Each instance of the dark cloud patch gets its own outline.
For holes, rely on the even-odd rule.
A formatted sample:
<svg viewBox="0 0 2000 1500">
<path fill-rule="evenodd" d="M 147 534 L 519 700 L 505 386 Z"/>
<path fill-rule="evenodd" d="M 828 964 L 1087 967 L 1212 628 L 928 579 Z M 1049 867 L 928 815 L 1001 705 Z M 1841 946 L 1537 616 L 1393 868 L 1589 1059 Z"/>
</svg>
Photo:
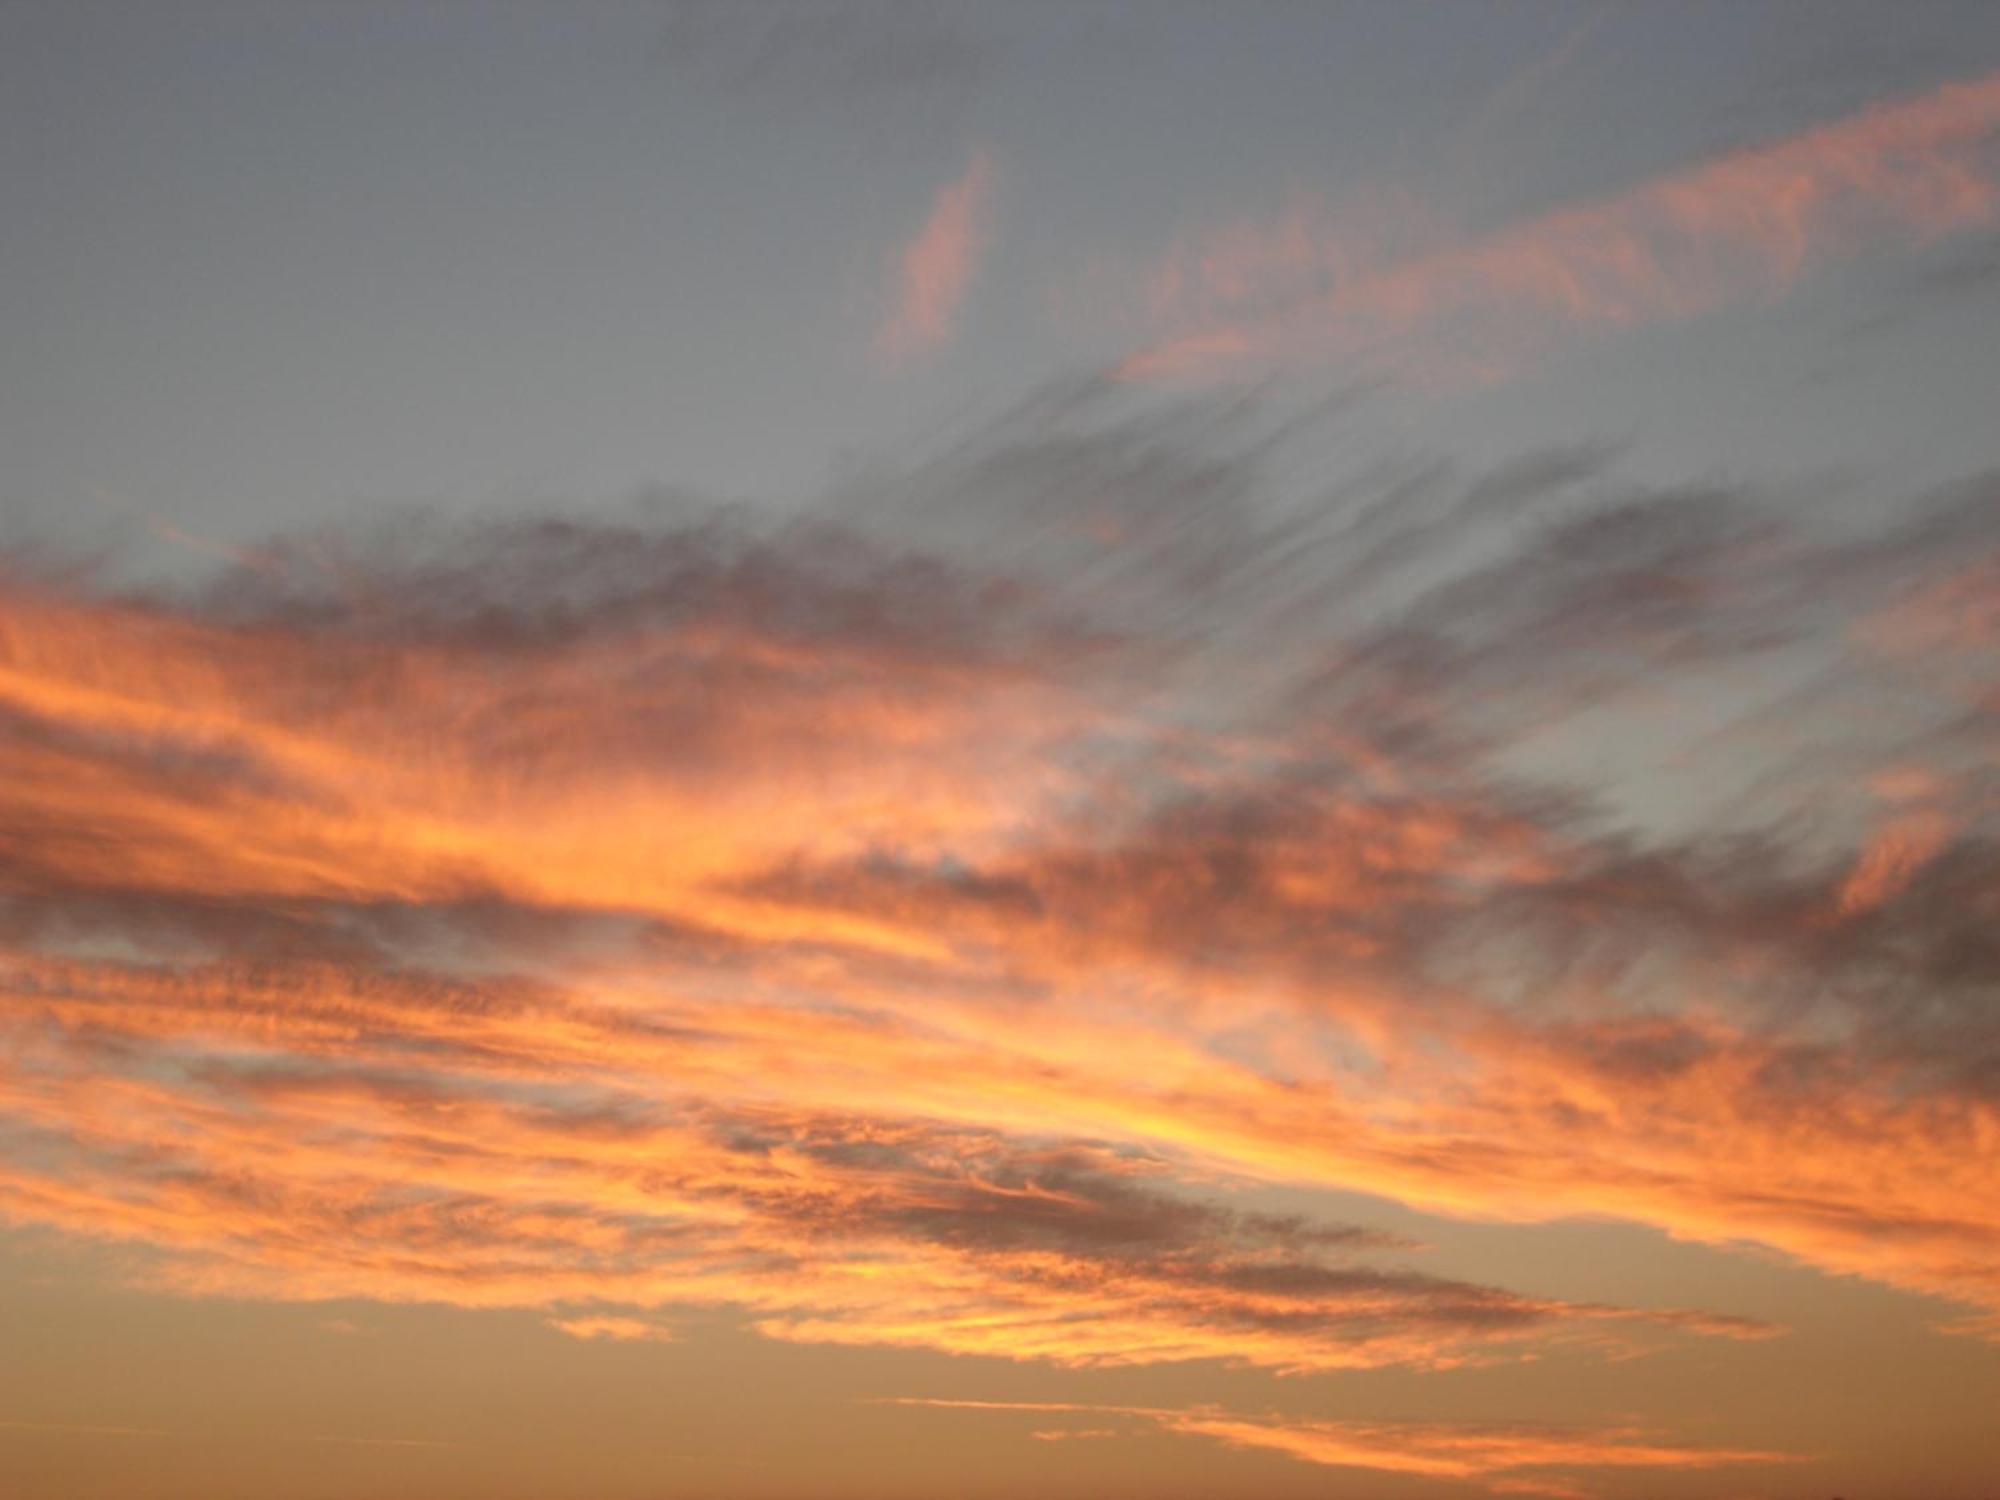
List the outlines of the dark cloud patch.
<svg viewBox="0 0 2000 1500">
<path fill-rule="evenodd" d="M 804 1148 L 817 1161 L 879 1175 L 889 1190 L 881 1198 L 843 1199 L 838 1216 L 815 1227 L 833 1233 L 889 1229 L 975 1252 L 1049 1251 L 1120 1263 L 1175 1261 L 1188 1255 L 1204 1261 L 1233 1249 L 1285 1253 L 1412 1248 L 1407 1240 L 1356 1225 L 1315 1223 L 1298 1217 L 1240 1213 L 1144 1185 L 1133 1173 L 1155 1176 L 1165 1169 L 1161 1163 L 1064 1148 L 1024 1149 L 989 1140 L 963 1143 L 977 1149 L 944 1162 L 912 1155 L 906 1145 L 838 1140 L 808 1143 Z"/>
</svg>

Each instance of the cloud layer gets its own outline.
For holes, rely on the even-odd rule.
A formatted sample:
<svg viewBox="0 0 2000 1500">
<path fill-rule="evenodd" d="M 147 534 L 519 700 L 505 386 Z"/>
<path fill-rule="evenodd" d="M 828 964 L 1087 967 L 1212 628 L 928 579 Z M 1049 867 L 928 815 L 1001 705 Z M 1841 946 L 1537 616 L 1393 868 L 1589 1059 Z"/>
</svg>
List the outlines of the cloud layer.
<svg viewBox="0 0 2000 1500">
<path fill-rule="evenodd" d="M 1754 1240 L 1810 1265 L 1945 1298 L 1968 1329 L 2000 1314 L 2000 1047 L 1992 580 L 2000 576 L 2000 482 L 1982 476 L 1835 528 L 1748 491 L 1655 491 L 1622 478 L 1614 449 L 1553 448 L 1479 474 L 1423 462 L 1298 500 L 1268 492 L 1267 439 L 1239 407 L 1139 404 L 1094 383 L 1049 392 L 948 453 L 872 478 L 842 527 L 731 515 L 447 526 L 284 543 L 192 590 L 139 592 L 16 560 L 0 595 L 0 1206 L 10 1218 L 142 1246 L 145 1276 L 190 1291 L 535 1307 L 578 1337 L 670 1338 L 675 1308 L 725 1306 L 774 1339 L 916 1347 L 1082 1366 L 1210 1359 L 1280 1371 L 1450 1365 L 1776 1332 L 1739 1309 L 1561 1300 L 1426 1271 L 1421 1249 L 1373 1227 L 1256 1210 L 1251 1187 L 1337 1188 L 1484 1219 L 1607 1214 L 1713 1244 Z M 1652 1458 L 1508 1458 L 1452 1437 L 1402 1442 L 1441 1475 L 1550 1463 L 1699 1462 L 1668 1443 L 1607 1440 Z M 1373 1437 L 1183 1415 L 1170 1428 L 1354 1463 Z"/>
</svg>

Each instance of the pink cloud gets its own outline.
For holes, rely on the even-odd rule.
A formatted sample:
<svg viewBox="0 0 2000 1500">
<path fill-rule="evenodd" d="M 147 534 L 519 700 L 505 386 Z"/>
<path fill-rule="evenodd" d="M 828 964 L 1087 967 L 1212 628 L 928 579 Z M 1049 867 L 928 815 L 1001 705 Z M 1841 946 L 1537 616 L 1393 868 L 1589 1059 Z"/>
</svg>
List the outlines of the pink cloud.
<svg viewBox="0 0 2000 1500">
<path fill-rule="evenodd" d="M 978 152 L 961 176 L 938 191 L 921 230 L 893 259 L 894 309 L 878 332 L 875 342 L 876 353 L 890 361 L 903 361 L 938 348 L 951 338 L 959 309 L 976 274 L 986 246 L 993 170 L 989 156 Z"/>
<path fill-rule="evenodd" d="M 2000 73 L 1876 106 L 1789 137 L 1730 152 L 1609 196 L 1569 205 L 1474 238 L 1389 257 L 1372 256 L 1296 210 L 1262 233 L 1241 228 L 1179 248 L 1148 280 L 1149 301 L 1168 332 L 1122 366 L 1128 378 L 1212 377 L 1260 367 L 1371 357 L 1428 369 L 1501 369 L 1519 350 L 1565 330 L 1626 326 L 1695 314 L 1741 298 L 1784 291 L 1811 265 L 1863 249 L 1872 240 L 1931 236 L 1992 220 L 2000 213 Z"/>
</svg>

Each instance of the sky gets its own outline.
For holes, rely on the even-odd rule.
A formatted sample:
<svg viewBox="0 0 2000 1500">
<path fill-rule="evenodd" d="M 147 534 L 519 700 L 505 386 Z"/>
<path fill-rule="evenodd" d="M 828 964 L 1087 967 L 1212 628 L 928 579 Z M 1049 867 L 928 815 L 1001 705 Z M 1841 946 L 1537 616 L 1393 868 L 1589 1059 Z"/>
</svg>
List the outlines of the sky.
<svg viewBox="0 0 2000 1500">
<path fill-rule="evenodd" d="M 2000 1474 L 2000 9 L 1984 3 L 648 4 L 11 4 L 0 20 L 0 1492 L 24 1500 L 564 1500 L 1315 1496 L 1338 1500 L 1993 1500 Z"/>
</svg>

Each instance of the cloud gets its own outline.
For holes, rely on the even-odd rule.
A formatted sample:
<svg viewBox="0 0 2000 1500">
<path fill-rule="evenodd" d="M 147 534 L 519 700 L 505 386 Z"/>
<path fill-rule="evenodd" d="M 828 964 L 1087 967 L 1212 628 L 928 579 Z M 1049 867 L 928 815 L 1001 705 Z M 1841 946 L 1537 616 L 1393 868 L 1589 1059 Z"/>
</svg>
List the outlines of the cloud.
<svg viewBox="0 0 2000 1500">
<path fill-rule="evenodd" d="M 709 0 L 678 0 L 668 9 L 656 50 L 659 60 L 687 76 L 712 80 L 738 92 L 759 89 L 780 100 L 874 101 L 915 95 L 963 98 L 987 77 L 1007 47 L 996 37 L 974 34 L 963 25 L 964 17 L 942 7 L 901 3 L 823 5 L 778 3 L 751 8 Z"/>
<path fill-rule="evenodd" d="M 1242 404 L 1151 402 L 1087 381 L 1042 394 L 963 443 L 876 477 L 844 526 L 698 510 L 648 519 L 415 526 L 341 539 L 337 578 L 294 542 L 198 586 L 147 592 L 14 565 L 0 589 L 0 1208 L 11 1219 L 135 1244 L 154 1283 L 194 1293 L 520 1306 L 603 1334 L 699 1304 L 776 1339 L 918 1348 L 1084 1367 L 1213 1360 L 1273 1371 L 1445 1366 L 1774 1334 L 1749 1308 L 1603 1304 L 1427 1270 L 1422 1250 L 1374 1225 L 1248 1207 L 1253 1187 L 1345 1190 L 1494 1221 L 1606 1214 L 1718 1245 L 1755 1240 L 1812 1265 L 1944 1298 L 1973 1321 L 2000 1307 L 2000 1213 L 1982 1145 L 1996 1129 L 2000 712 L 1977 582 L 2000 552 L 1993 476 L 1906 498 L 1843 530 L 1747 489 L 1660 490 L 1622 478 L 1616 450 L 1573 444 L 1469 472 L 1440 459 L 1368 474 L 1303 506 L 1269 492 L 1270 431 Z"/>
<path fill-rule="evenodd" d="M 1503 1493 L 1583 1494 L 1560 1471 L 1609 1467 L 1681 1470 L 1787 1461 L 1790 1455 L 1760 1450 L 1695 1447 L 1659 1441 L 1627 1428 L 1578 1433 L 1522 1428 L 1466 1428 L 1432 1424 L 1283 1423 L 1196 1412 L 1158 1418 L 1168 1431 L 1212 1438 L 1231 1446 L 1272 1450 L 1307 1463 L 1482 1482 Z"/>
<path fill-rule="evenodd" d="M 1884 243 L 1899 244 L 1993 222 L 2000 213 L 2000 76 L 1986 75 L 1888 102 L 1781 139 L 1724 154 L 1605 197 L 1565 206 L 1456 242 L 1412 227 L 1382 243 L 1379 229 L 1359 241 L 1306 201 L 1276 225 L 1233 228 L 1177 247 L 1149 279 L 1153 309 L 1166 331 L 1121 366 L 1130 380 L 1214 379 L 1272 368 L 1362 360 L 1432 377 L 1506 369 L 1524 353 L 1565 334 L 1685 317 L 1746 298 L 1781 294 L 1814 266 Z M 1408 210 L 1388 218 L 1414 223 Z"/>
<path fill-rule="evenodd" d="M 1117 1429 L 1043 1429 L 1032 1432 L 1030 1436 L 1037 1441 L 1052 1442 L 1112 1438 L 1119 1436 Z"/>
<path fill-rule="evenodd" d="M 675 1337 L 671 1329 L 656 1322 L 624 1316 L 580 1316 L 548 1319 L 549 1326 L 580 1340 L 605 1340 L 617 1342 L 673 1342 Z"/>
<path fill-rule="evenodd" d="M 1672 1443 L 1633 1428 L 1557 1428 L 1524 1424 L 1372 1423 L 1245 1416 L 1206 1406 L 1186 1409 L 1063 1403 L 1000 1402 L 909 1397 L 893 1399 L 895 1404 L 943 1410 L 1111 1415 L 1135 1419 L 1171 1433 L 1208 1438 L 1233 1447 L 1269 1450 L 1309 1464 L 1475 1482 L 1494 1492 L 1575 1496 L 1589 1493 L 1576 1487 L 1571 1471 L 1608 1467 L 1685 1470 L 1794 1461 L 1795 1455 L 1759 1450 L 1702 1447 Z M 1114 1436 L 1116 1431 L 1066 1432 L 1034 1432 L 1033 1437 Z"/>
<path fill-rule="evenodd" d="M 892 309 L 876 334 L 875 349 L 880 358 L 899 363 L 933 352 L 951 340 L 962 304 L 979 271 L 989 237 L 993 168 L 991 159 L 984 151 L 975 154 L 962 176 L 938 190 L 922 228 L 894 259 L 892 275 Z"/>
</svg>

